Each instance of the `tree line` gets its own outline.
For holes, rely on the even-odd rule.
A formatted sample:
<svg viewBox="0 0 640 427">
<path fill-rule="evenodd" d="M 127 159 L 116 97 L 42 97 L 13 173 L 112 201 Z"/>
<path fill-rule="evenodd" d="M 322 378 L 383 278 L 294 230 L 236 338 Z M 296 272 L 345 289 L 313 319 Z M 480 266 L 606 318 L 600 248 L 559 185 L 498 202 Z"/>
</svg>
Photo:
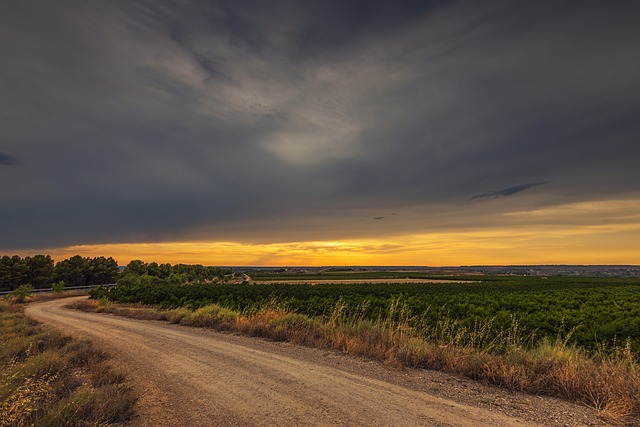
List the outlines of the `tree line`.
<svg viewBox="0 0 640 427">
<path fill-rule="evenodd" d="M 198 264 L 180 264 L 172 265 L 168 263 L 160 264 L 155 262 L 147 263 L 140 260 L 132 260 L 125 268 L 122 273 L 122 277 L 133 276 L 146 276 L 155 277 L 161 279 L 170 279 L 171 282 L 183 283 L 192 282 L 210 282 L 218 280 L 234 273 L 231 269 L 218 267 L 205 266 Z"/>
<path fill-rule="evenodd" d="M 11 256 L 4 255 L 0 259 L 0 291 L 12 291 L 21 286 L 29 285 L 36 289 L 50 288 L 55 284 L 61 284 L 66 287 L 83 286 L 113 283 L 117 280 L 119 270 L 117 262 L 111 257 L 106 258 L 102 256 L 93 258 L 77 255 L 59 262 L 55 263 L 49 255 L 38 255 L 23 257 L 17 255 Z"/>
<path fill-rule="evenodd" d="M 86 286 L 114 283 L 120 279 L 132 276 L 147 276 L 170 280 L 177 283 L 196 282 L 214 282 L 232 274 L 230 269 L 198 265 L 180 264 L 172 265 L 168 263 L 160 264 L 155 262 L 147 263 L 140 260 L 133 260 L 124 269 L 121 274 L 117 262 L 111 257 L 83 257 L 79 255 L 55 263 L 50 255 L 39 255 L 21 257 L 17 255 L 11 256 L 4 255 L 0 259 L 0 291 L 12 291 L 21 286 L 30 286 L 36 289 L 52 288 L 54 284 L 65 287 Z"/>
</svg>

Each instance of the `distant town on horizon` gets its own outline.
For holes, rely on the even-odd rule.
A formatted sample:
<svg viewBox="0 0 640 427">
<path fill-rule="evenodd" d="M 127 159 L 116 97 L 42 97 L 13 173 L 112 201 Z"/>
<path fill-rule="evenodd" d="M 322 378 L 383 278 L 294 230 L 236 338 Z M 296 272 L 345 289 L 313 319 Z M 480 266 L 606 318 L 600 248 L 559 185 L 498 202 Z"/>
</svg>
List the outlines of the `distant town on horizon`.
<svg viewBox="0 0 640 427">
<path fill-rule="evenodd" d="M 438 267 L 422 266 L 323 266 L 319 267 L 313 266 L 219 266 L 245 272 L 256 271 L 315 273 L 321 272 L 378 271 L 410 271 L 431 272 L 435 274 L 475 274 L 498 275 L 561 276 L 615 277 L 640 277 L 640 265 L 506 265 L 502 266 L 442 266 Z M 124 269 L 125 265 L 120 267 Z"/>
</svg>

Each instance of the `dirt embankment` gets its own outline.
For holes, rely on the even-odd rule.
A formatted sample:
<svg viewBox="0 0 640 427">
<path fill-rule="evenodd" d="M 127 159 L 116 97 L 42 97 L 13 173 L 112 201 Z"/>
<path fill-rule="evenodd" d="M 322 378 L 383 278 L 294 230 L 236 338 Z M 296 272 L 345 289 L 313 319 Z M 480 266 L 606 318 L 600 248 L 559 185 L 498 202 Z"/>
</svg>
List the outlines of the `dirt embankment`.
<svg viewBox="0 0 640 427">
<path fill-rule="evenodd" d="M 26 311 L 30 316 L 71 333 L 90 338 L 97 344 L 105 347 L 113 356 L 114 363 L 125 369 L 140 395 L 136 425 L 146 426 L 223 425 L 356 425 L 495 426 L 606 426 L 593 410 L 555 399 L 514 393 L 483 386 L 470 380 L 435 372 L 385 367 L 379 363 L 346 356 L 333 352 L 302 347 L 158 322 L 142 321 L 101 314 L 80 312 L 62 308 L 71 301 L 67 299 L 31 305 Z"/>
</svg>

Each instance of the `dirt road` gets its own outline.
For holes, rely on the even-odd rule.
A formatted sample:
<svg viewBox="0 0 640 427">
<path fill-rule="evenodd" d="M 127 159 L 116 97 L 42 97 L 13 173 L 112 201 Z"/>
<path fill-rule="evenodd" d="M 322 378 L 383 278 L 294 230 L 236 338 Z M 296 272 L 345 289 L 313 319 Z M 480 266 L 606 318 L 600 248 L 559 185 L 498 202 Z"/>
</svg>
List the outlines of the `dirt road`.
<svg viewBox="0 0 640 427">
<path fill-rule="evenodd" d="M 115 364 L 126 372 L 141 396 L 134 425 L 149 426 L 277 425 L 456 426 L 555 426 L 602 425 L 593 411 L 553 399 L 513 394 L 480 385 L 468 380 L 426 371 L 393 369 L 373 362 L 325 351 L 158 322 L 134 320 L 111 315 L 80 312 L 63 308 L 74 299 L 55 300 L 31 305 L 25 310 L 29 316 L 72 334 L 89 338 L 109 351 Z"/>
<path fill-rule="evenodd" d="M 255 281 L 252 283 L 263 284 L 313 284 L 311 285 L 320 284 L 368 284 L 372 283 L 391 284 L 421 283 L 446 284 L 475 283 L 472 281 L 440 279 L 427 279 L 405 278 L 390 278 L 386 279 L 308 279 L 286 280 L 273 280 Z"/>
</svg>

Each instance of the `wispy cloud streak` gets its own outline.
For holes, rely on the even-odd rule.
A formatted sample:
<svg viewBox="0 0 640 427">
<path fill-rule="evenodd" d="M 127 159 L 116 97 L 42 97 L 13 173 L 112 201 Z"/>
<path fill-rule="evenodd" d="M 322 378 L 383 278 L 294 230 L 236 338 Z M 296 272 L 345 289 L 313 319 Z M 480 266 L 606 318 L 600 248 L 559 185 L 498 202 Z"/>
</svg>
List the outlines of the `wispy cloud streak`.
<svg viewBox="0 0 640 427">
<path fill-rule="evenodd" d="M 489 191 L 473 196 L 470 200 L 481 198 L 498 198 L 511 196 L 529 189 L 532 187 L 544 185 L 548 183 L 548 181 L 541 181 L 543 182 L 538 182 L 523 184 L 516 185 L 502 190 Z"/>
<path fill-rule="evenodd" d="M 9 166 L 17 165 L 18 163 L 17 159 L 16 159 L 8 154 L 1 152 L 0 153 L 0 165 L 4 165 Z"/>
</svg>

